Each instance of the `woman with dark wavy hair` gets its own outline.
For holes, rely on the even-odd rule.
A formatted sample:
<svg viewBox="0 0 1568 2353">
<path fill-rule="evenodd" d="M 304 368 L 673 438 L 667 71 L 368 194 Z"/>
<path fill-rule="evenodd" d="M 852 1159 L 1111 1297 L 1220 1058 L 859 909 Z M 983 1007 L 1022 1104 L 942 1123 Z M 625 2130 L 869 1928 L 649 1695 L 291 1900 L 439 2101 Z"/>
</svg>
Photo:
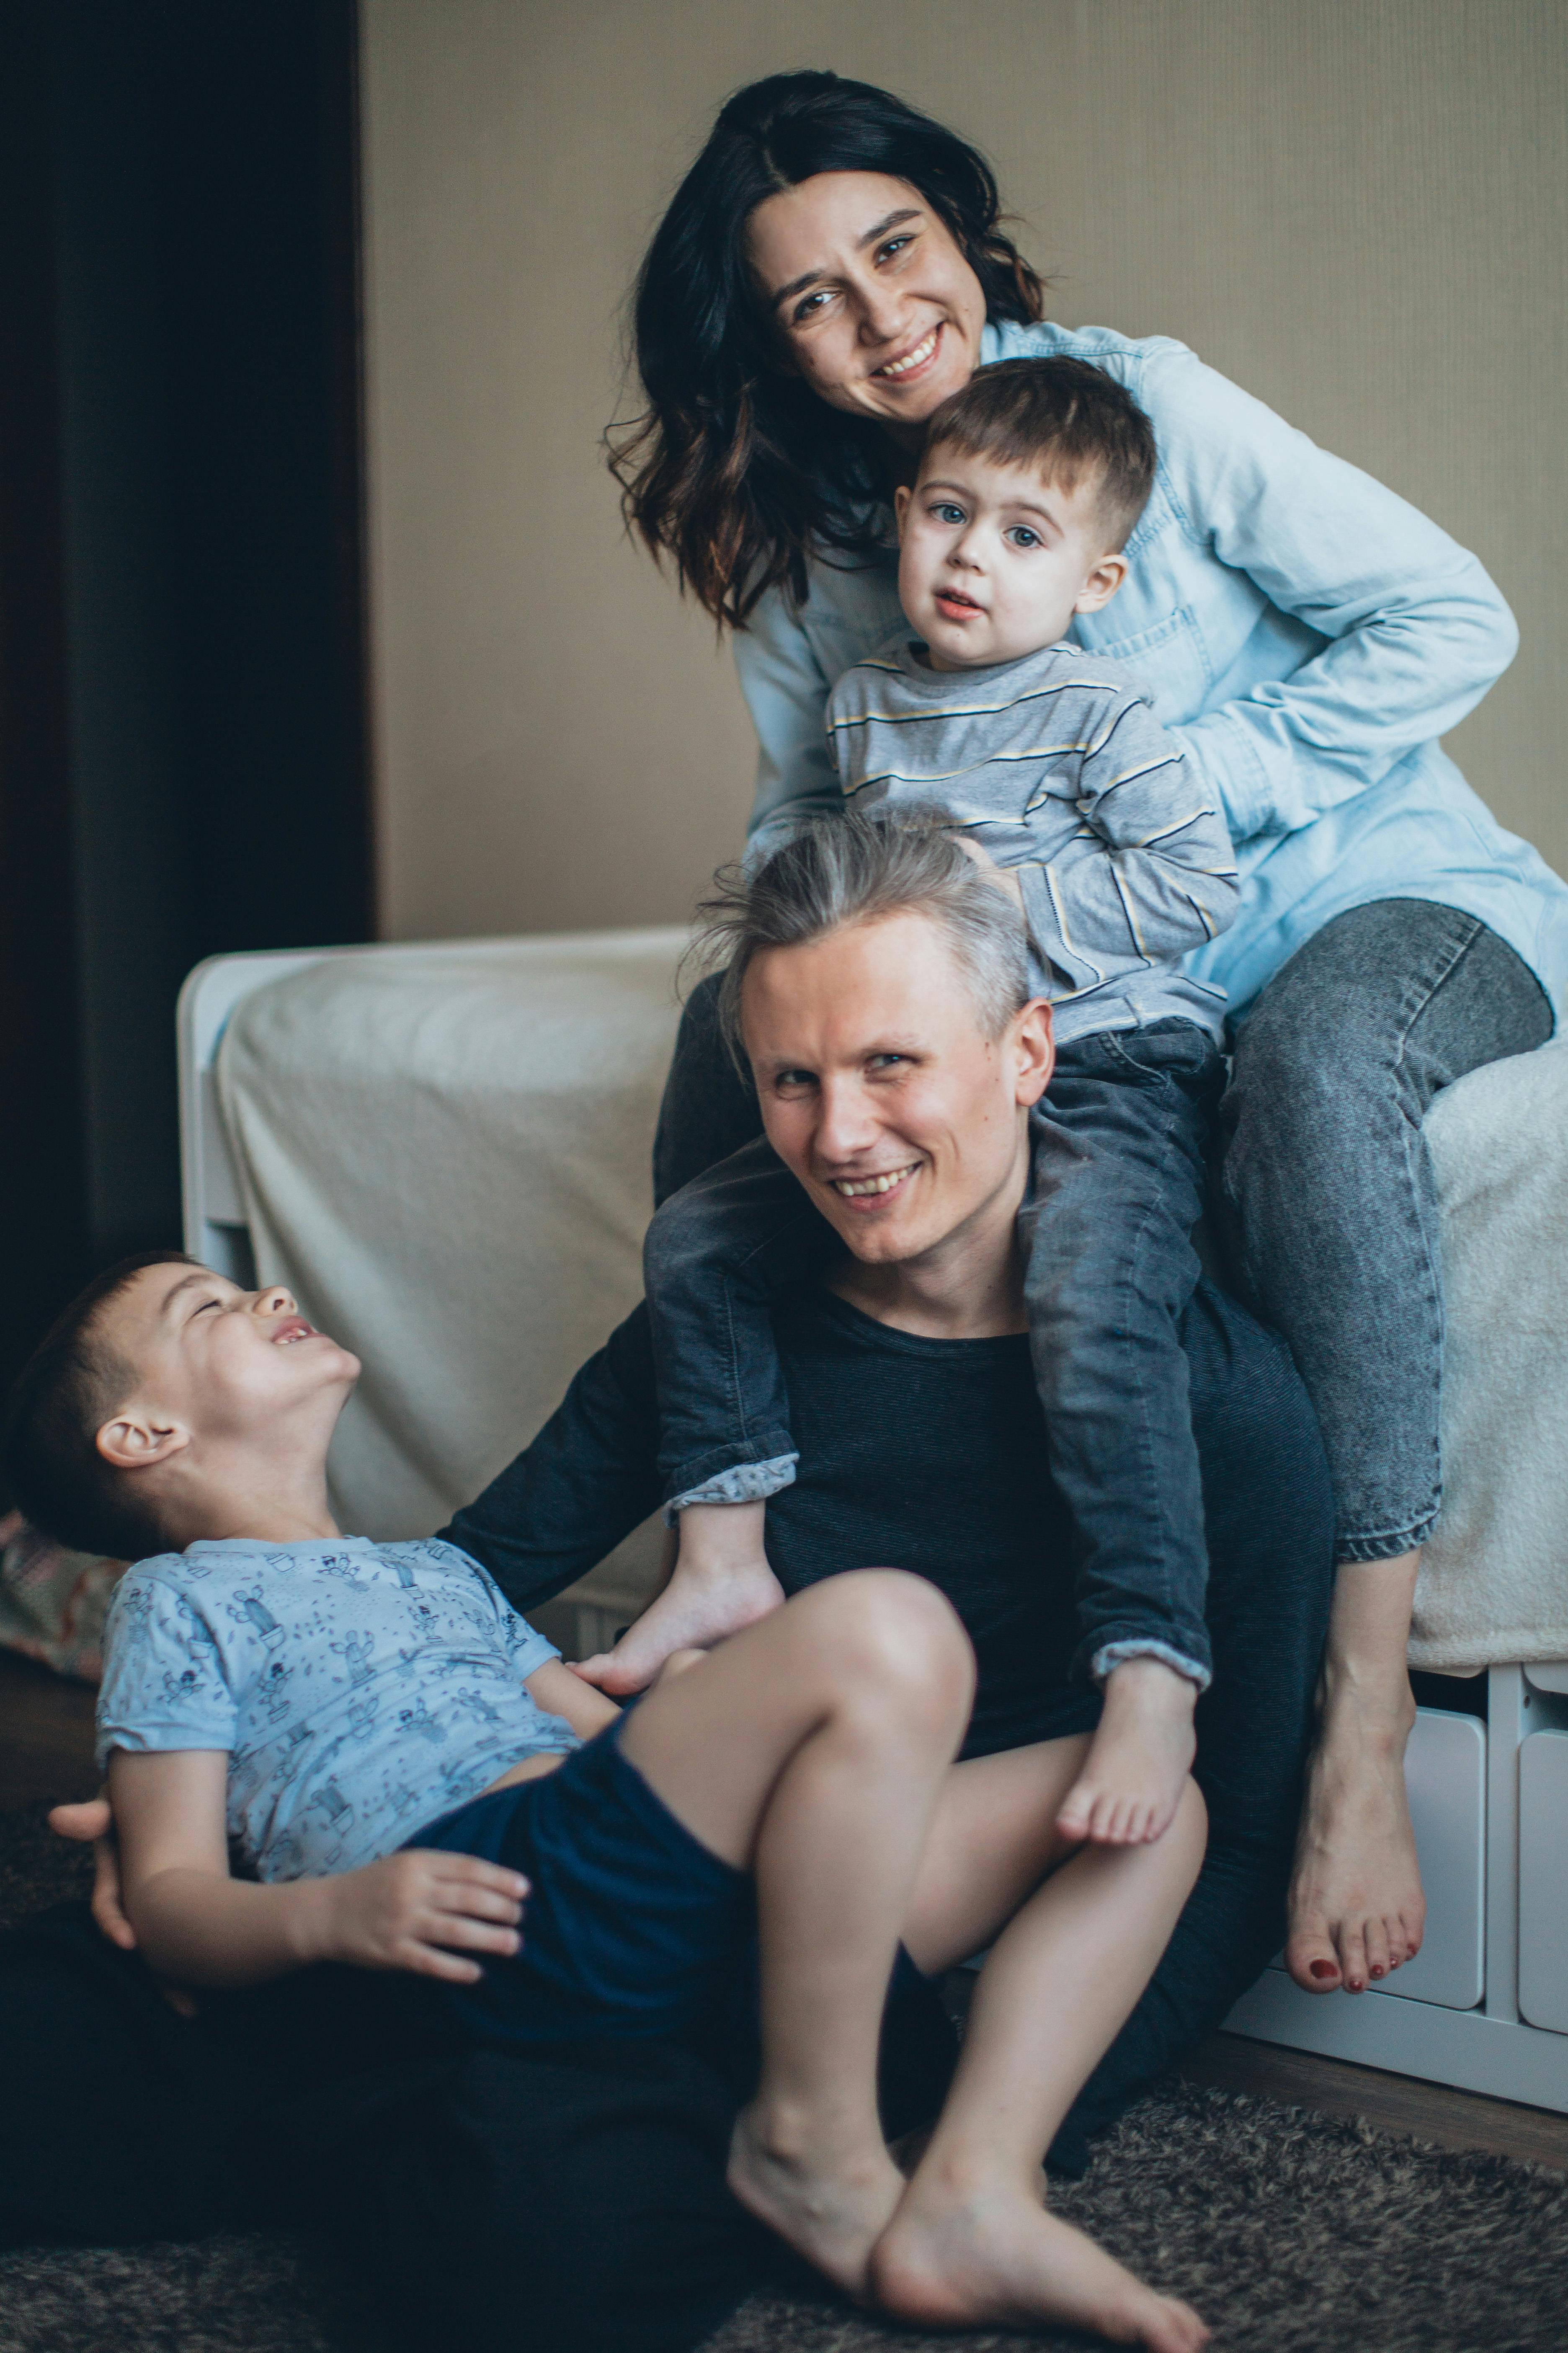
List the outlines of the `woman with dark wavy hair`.
<svg viewBox="0 0 1568 2353">
<path fill-rule="evenodd" d="M 636 291 L 636 353 L 647 406 L 615 456 L 629 521 L 733 639 L 761 752 L 748 862 L 843 801 L 822 728 L 828 689 L 900 627 L 889 499 L 911 474 L 925 419 L 977 369 L 1013 357 L 1070 355 L 1114 376 L 1152 419 L 1160 455 L 1154 491 L 1125 550 L 1130 571 L 1111 612 L 1078 616 L 1071 635 L 1090 652 L 1126 661 L 1226 815 L 1243 882 L 1238 919 L 1184 968 L 1229 996 L 1234 1043 L 1220 1187 L 1238 1281 L 1260 1314 L 1288 1337 L 1321 1418 L 1338 1497 L 1337 1574 L 1319 1736 L 1291 1887 L 1289 1967 L 1308 1990 L 1362 1989 L 1418 1948 L 1425 1910 L 1404 1788 L 1403 1756 L 1414 1708 L 1404 1661 L 1418 1561 L 1440 1500 L 1438 1413 L 1443 1323 L 1434 1188 L 1420 1124 L 1436 1092 L 1478 1066 L 1542 1044 L 1568 988 L 1568 891 L 1529 846 L 1501 829 L 1439 747 L 1512 658 L 1515 625 L 1479 563 L 1397 496 L 1313 444 L 1172 340 L 1046 322 L 1040 283 L 1004 231 L 994 174 L 973 147 L 885 91 L 821 72 L 759 81 L 729 100 L 653 239 Z M 663 1195 L 758 1132 L 757 1110 L 726 1065 L 704 990 L 689 1002 L 662 1116 L 655 1179 Z"/>
</svg>

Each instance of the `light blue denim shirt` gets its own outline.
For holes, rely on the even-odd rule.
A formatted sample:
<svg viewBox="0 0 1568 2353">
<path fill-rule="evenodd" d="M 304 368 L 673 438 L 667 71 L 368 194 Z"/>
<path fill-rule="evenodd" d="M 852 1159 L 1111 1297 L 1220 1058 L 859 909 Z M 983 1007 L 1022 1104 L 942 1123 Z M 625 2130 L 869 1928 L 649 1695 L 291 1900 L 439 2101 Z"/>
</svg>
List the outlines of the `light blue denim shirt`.
<svg viewBox="0 0 1568 2353">
<path fill-rule="evenodd" d="M 1568 999 L 1568 889 L 1531 846 L 1502 829 L 1438 745 L 1512 659 L 1518 635 L 1508 607 L 1479 562 L 1417 511 L 1352 466 L 1328 454 L 1174 341 L 1047 324 L 987 326 L 982 362 L 1068 353 L 1095 364 L 1124 384 L 1152 418 L 1160 455 L 1155 488 L 1127 548 L 1129 576 L 1109 608 L 1077 619 L 1070 635 L 1090 652 L 1124 662 L 1219 797 L 1237 855 L 1242 902 L 1233 927 L 1184 961 L 1194 978 L 1223 988 L 1241 1011 L 1298 946 L 1335 914 L 1380 898 L 1425 898 L 1476 914 L 1508 942 L 1541 978 L 1560 1015 Z M 814 559 L 804 607 L 770 590 L 734 642 L 738 670 L 761 746 L 747 863 L 778 844 L 801 816 L 842 809 L 842 789 L 823 733 L 826 699 L 837 676 L 885 641 L 900 621 L 892 550 L 852 570 Z"/>
</svg>

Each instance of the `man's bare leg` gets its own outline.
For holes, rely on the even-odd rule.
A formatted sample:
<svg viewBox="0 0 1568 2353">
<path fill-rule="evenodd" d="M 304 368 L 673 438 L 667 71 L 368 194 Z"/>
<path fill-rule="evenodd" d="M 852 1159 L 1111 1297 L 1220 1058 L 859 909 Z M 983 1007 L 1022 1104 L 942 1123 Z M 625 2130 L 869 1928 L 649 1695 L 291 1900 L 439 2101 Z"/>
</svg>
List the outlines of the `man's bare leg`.
<svg viewBox="0 0 1568 2353">
<path fill-rule="evenodd" d="M 765 1504 L 757 1504 L 691 1505 L 679 1514 L 679 1546 L 671 1573 L 654 1599 L 610 1651 L 574 1664 L 577 1674 L 612 1697 L 625 1697 L 647 1688 L 673 1651 L 705 1648 L 765 1617 L 781 1605 L 784 1595 L 767 1563 L 763 1537 Z"/>
<path fill-rule="evenodd" d="M 1137 1656 L 1120 1662 L 1105 1681 L 1102 1714 L 1081 1771 L 1061 1807 L 1057 1824 L 1068 1840 L 1113 1845 L 1144 1843 L 1160 1837 L 1172 1821 L 1196 1751 L 1193 1717 L 1198 1691 L 1194 1682 L 1153 1656 Z"/>
<path fill-rule="evenodd" d="M 952 1608 L 931 1585 L 895 1571 L 864 1571 L 828 1578 L 650 1693 L 621 1734 L 622 1749 L 679 1820 L 712 1852 L 755 1873 L 759 1917 L 763 2064 L 758 2093 L 735 2126 L 730 2185 L 745 2205 L 851 2295 L 864 2295 L 867 2259 L 904 2188 L 882 2141 L 876 2095 L 876 2064 L 884 1998 L 931 1815 L 965 1725 L 973 1693 L 973 1656 Z"/>
<path fill-rule="evenodd" d="M 1202 1799 L 1189 1779 L 1164 1838 L 1132 1848 L 1080 1847 L 1065 1860 L 1053 1819 L 1084 1757 L 1084 1743 L 1062 1741 L 955 1768 L 932 1826 L 905 1941 L 921 1967 L 935 1971 L 975 1948 L 1017 1899 L 1022 1877 L 1059 1863 L 999 1934 L 975 1990 L 958 2071 L 941 2121 L 869 2266 L 872 2290 L 883 2306 L 917 2324 L 970 2328 L 1065 2324 L 1165 2353 L 1195 2353 L 1209 2333 L 1187 2306 L 1149 2289 L 1086 2237 L 1045 2210 L 1040 2160 L 1068 2107 L 1151 1977 L 1201 1865 L 1206 1826 Z"/>
<path fill-rule="evenodd" d="M 1311 1760 L 1289 1897 L 1286 1962 L 1295 1981 L 1308 1991 L 1363 1990 L 1415 1955 L 1424 1934 L 1425 1903 L 1405 1786 L 1404 1756 L 1415 1712 L 1406 1668 L 1406 1649 L 1420 1553 L 1414 1550 L 1394 1560 L 1342 1564 L 1336 1575 L 1321 1692 L 1319 1740 Z"/>
</svg>

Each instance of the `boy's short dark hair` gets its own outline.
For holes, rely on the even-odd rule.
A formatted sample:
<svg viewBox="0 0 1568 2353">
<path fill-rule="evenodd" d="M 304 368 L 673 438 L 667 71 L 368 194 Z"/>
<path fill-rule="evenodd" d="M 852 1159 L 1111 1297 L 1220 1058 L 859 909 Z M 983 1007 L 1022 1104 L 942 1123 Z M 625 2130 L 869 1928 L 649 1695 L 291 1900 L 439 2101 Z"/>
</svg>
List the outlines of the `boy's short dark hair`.
<svg viewBox="0 0 1568 2353">
<path fill-rule="evenodd" d="M 1099 502 L 1115 549 L 1121 549 L 1149 499 L 1156 470 L 1156 448 L 1152 423 L 1125 388 L 1105 372 L 1081 360 L 1063 357 L 1009 360 L 978 369 L 965 386 L 941 405 L 928 421 L 925 448 L 928 454 L 939 446 L 1006 465 L 1038 468 L 1044 462 L 1069 491 L 1090 470 L 1100 474 Z"/>
<path fill-rule="evenodd" d="M 132 1479 L 106 1461 L 96 1447 L 96 1433 L 133 1390 L 138 1369 L 115 1353 L 98 1333 L 104 1310 L 140 1271 L 155 1265 L 199 1265 L 184 1252 L 163 1249 L 126 1258 L 94 1279 L 65 1309 L 20 1373 L 10 1395 L 2 1445 L 4 1474 L 15 1504 L 41 1532 L 77 1550 L 132 1560 L 165 1547 L 155 1519 L 137 1497 Z"/>
</svg>

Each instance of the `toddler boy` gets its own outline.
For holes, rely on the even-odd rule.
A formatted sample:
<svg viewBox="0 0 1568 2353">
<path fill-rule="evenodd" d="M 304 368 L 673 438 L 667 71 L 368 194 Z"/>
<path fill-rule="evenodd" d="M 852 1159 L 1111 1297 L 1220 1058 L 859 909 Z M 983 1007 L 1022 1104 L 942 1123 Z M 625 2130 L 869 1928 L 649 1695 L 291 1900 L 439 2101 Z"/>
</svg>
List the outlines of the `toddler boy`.
<svg viewBox="0 0 1568 2353">
<path fill-rule="evenodd" d="M 107 1620 L 98 1733 L 121 1845 L 125 1908 L 150 1964 L 184 1986 L 242 1985 L 322 1959 L 395 1972 L 420 2026 L 523 2043 L 679 2033 L 759 1961 L 763 2063 L 757 2089 L 735 2126 L 728 2177 L 737 2197 L 842 2287 L 916 2319 L 952 2308 L 1093 2327 L 1164 2353 L 1194 2353 L 1207 2334 L 1186 2307 L 1152 2293 L 1038 2203 L 1038 2155 L 1157 1961 L 1202 1860 L 1203 1802 L 1189 1785 L 1184 1836 L 1134 1856 L 1076 1856 L 1039 1831 L 1040 1789 L 1059 1782 L 1077 1744 L 1056 1741 L 952 1767 L 973 1695 L 973 1657 L 950 1604 L 922 1580 L 879 1570 L 828 1577 L 624 1714 L 567 1671 L 468 1556 L 441 1542 L 381 1545 L 340 1535 L 327 1498 L 327 1446 L 360 1366 L 275 1286 L 249 1293 L 179 1253 L 156 1253 L 113 1270 L 70 1307 L 18 1381 L 5 1440 L 5 1471 L 27 1515 L 66 1542 L 133 1557 Z M 909 2189 L 882 2143 L 875 2099 L 879 2029 L 900 1934 L 927 1974 L 997 1938 L 997 1994 L 978 1999 L 963 2075 Z M 955 2202 L 952 2188 L 1002 2147 L 1005 2173 L 977 2221 Z M 1049 2062 L 1033 2053 L 1048 2018 Z"/>
<path fill-rule="evenodd" d="M 1210 1672 L 1202 1501 L 1178 1324 L 1199 1268 L 1189 1237 L 1202 1209 L 1206 1130 L 1222 1080 L 1220 993 L 1186 976 L 1177 960 L 1230 923 L 1238 885 L 1220 810 L 1124 670 L 1061 641 L 1076 613 L 1102 610 L 1126 576 L 1125 547 L 1155 480 L 1152 428 L 1122 387 L 1084 362 L 1043 359 L 987 367 L 933 415 L 915 485 L 897 492 L 905 631 L 833 688 L 826 723 L 848 807 L 946 821 L 1018 902 L 1028 929 L 1035 987 L 1051 1005 L 1058 1061 L 1038 1128 L 1033 1195 L 1021 1221 L 1029 1325 L 1054 1476 L 1073 1514 L 1081 1641 L 1074 1666 L 1109 1687 L 1101 1731 L 1059 1818 L 1064 1833 L 1113 1844 L 1158 1837 L 1171 1819 L 1189 1757 L 1192 1708 Z M 681 1534 L 674 1580 L 614 1651 L 577 1670 L 606 1692 L 637 1690 L 676 1644 L 704 1643 L 761 1615 L 779 1599 L 763 1551 L 763 1499 L 793 1478 L 796 1458 L 768 1324 L 769 1299 L 823 1248 L 823 1229 L 762 1139 L 689 1185 L 655 1216 L 644 1255 L 660 1388 L 661 1463 Z M 839 1188 L 873 1227 L 880 1201 L 918 1179 L 918 1169 L 892 1169 Z"/>
</svg>

